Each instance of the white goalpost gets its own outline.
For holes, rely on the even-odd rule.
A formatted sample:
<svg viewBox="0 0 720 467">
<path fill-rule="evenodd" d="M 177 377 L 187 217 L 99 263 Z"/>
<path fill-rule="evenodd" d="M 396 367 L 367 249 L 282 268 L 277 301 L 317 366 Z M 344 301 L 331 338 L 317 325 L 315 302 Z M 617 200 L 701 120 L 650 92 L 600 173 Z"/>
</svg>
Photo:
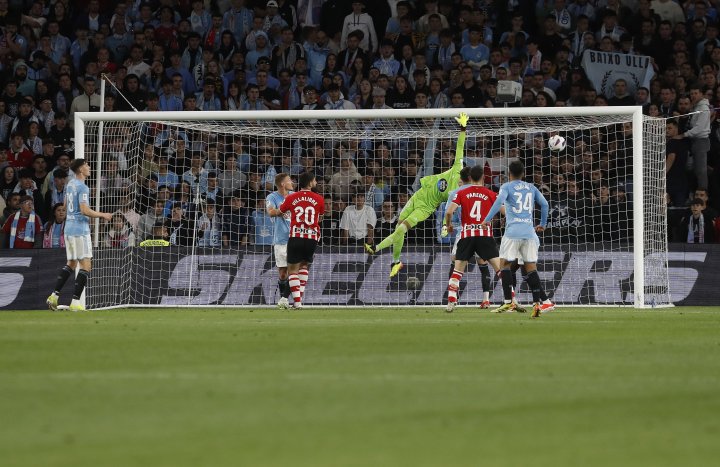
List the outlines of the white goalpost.
<svg viewBox="0 0 720 467">
<path fill-rule="evenodd" d="M 318 175 L 318 191 L 325 197 L 328 211 L 321 225 L 323 238 L 312 266 L 304 300 L 305 305 L 354 306 L 428 306 L 445 304 L 453 238 L 439 236 L 443 206 L 408 233 L 401 258 L 406 268 L 390 280 L 391 249 L 370 257 L 364 251 L 362 242 L 379 243 L 394 227 L 399 212 L 418 188 L 421 176 L 446 171 L 453 162 L 458 131 L 454 118 L 462 110 L 470 115 L 464 152 L 464 165 L 484 167 L 486 185 L 496 190 L 505 179 L 510 161 L 524 161 L 528 177 L 547 197 L 551 205 L 547 228 L 542 235 L 538 268 L 545 290 L 558 305 L 632 306 L 639 308 L 670 305 L 665 187 L 665 120 L 642 116 L 641 107 L 573 107 L 565 108 L 419 109 L 398 110 L 151 112 L 75 113 L 75 157 L 88 159 L 93 170 L 89 180 L 94 208 L 115 213 L 112 223 L 98 223 L 94 231 L 94 267 L 87 286 L 87 308 L 170 306 L 275 306 L 280 296 L 277 270 L 272 250 L 272 221 L 265 212 L 265 198 L 273 189 L 275 173 L 286 172 L 296 181 L 299 173 L 310 169 Z M 462 280 L 459 305 L 478 305 L 482 300 L 480 272 L 472 267 Z M 546 146 L 550 134 L 564 135 L 568 144 L 564 151 L 552 152 Z M 518 272 L 517 294 L 521 303 L 530 303 L 530 292 Z M 493 278 L 491 301 L 500 304 L 502 296 L 500 282 Z M 505 227 L 500 219 L 494 229 L 498 241 Z"/>
</svg>

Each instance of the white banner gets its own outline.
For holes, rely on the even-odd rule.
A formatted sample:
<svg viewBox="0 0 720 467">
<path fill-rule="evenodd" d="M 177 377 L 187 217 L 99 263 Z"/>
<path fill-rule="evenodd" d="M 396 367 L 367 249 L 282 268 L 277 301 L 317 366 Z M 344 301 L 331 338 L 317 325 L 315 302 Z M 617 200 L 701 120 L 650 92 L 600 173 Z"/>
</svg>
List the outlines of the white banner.
<svg viewBox="0 0 720 467">
<path fill-rule="evenodd" d="M 632 96 L 639 87 L 650 88 L 650 82 L 655 73 L 649 56 L 632 55 L 610 52 L 587 51 L 583 55 L 582 66 L 598 94 L 609 98 L 613 96 L 613 86 L 616 80 L 622 78 L 627 82 L 627 92 Z"/>
</svg>

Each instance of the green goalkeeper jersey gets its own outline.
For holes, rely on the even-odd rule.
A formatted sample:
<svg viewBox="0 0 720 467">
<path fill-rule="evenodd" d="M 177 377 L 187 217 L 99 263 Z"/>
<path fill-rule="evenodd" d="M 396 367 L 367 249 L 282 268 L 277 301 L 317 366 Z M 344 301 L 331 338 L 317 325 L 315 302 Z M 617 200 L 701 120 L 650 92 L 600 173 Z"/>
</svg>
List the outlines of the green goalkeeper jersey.
<svg viewBox="0 0 720 467">
<path fill-rule="evenodd" d="M 437 207 L 448 199 L 448 194 L 459 186 L 460 176 L 460 172 L 463 167 L 463 157 L 466 135 L 466 131 L 461 131 L 457 140 L 455 160 L 452 167 L 448 170 L 439 174 L 426 176 L 421 178 L 421 189 L 414 196 L 419 195 L 418 198 L 429 206 Z"/>
</svg>

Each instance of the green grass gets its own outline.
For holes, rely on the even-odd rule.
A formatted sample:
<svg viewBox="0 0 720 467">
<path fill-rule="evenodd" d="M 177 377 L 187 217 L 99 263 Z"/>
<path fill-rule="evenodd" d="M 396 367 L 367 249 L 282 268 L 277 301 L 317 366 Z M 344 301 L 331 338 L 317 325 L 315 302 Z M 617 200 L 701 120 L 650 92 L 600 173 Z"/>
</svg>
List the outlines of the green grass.
<svg viewBox="0 0 720 467">
<path fill-rule="evenodd" d="M 715 466 L 720 452 L 720 307 L 640 311 L 625 309 L 567 309 L 533 320 L 520 314 L 496 315 L 462 308 L 450 316 L 437 309 L 307 309 L 298 313 L 267 309 L 131 310 L 78 313 L 20 312 L 0 313 L 0 453 L 2 466 L 419 466 L 431 465 L 552 466 Z"/>
</svg>

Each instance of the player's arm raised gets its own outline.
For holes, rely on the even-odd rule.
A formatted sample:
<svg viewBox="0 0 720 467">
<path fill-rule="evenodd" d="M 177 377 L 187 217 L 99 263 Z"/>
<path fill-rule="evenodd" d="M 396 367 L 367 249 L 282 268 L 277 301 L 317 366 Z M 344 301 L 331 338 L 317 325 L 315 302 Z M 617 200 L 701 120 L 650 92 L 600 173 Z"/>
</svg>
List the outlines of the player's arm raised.
<svg viewBox="0 0 720 467">
<path fill-rule="evenodd" d="M 458 117 L 454 117 L 460 126 L 460 132 L 458 136 L 456 147 L 456 152 L 453 167 L 459 170 L 462 168 L 462 164 L 464 153 L 464 148 L 466 137 L 466 126 L 470 116 L 463 112 Z"/>
</svg>

